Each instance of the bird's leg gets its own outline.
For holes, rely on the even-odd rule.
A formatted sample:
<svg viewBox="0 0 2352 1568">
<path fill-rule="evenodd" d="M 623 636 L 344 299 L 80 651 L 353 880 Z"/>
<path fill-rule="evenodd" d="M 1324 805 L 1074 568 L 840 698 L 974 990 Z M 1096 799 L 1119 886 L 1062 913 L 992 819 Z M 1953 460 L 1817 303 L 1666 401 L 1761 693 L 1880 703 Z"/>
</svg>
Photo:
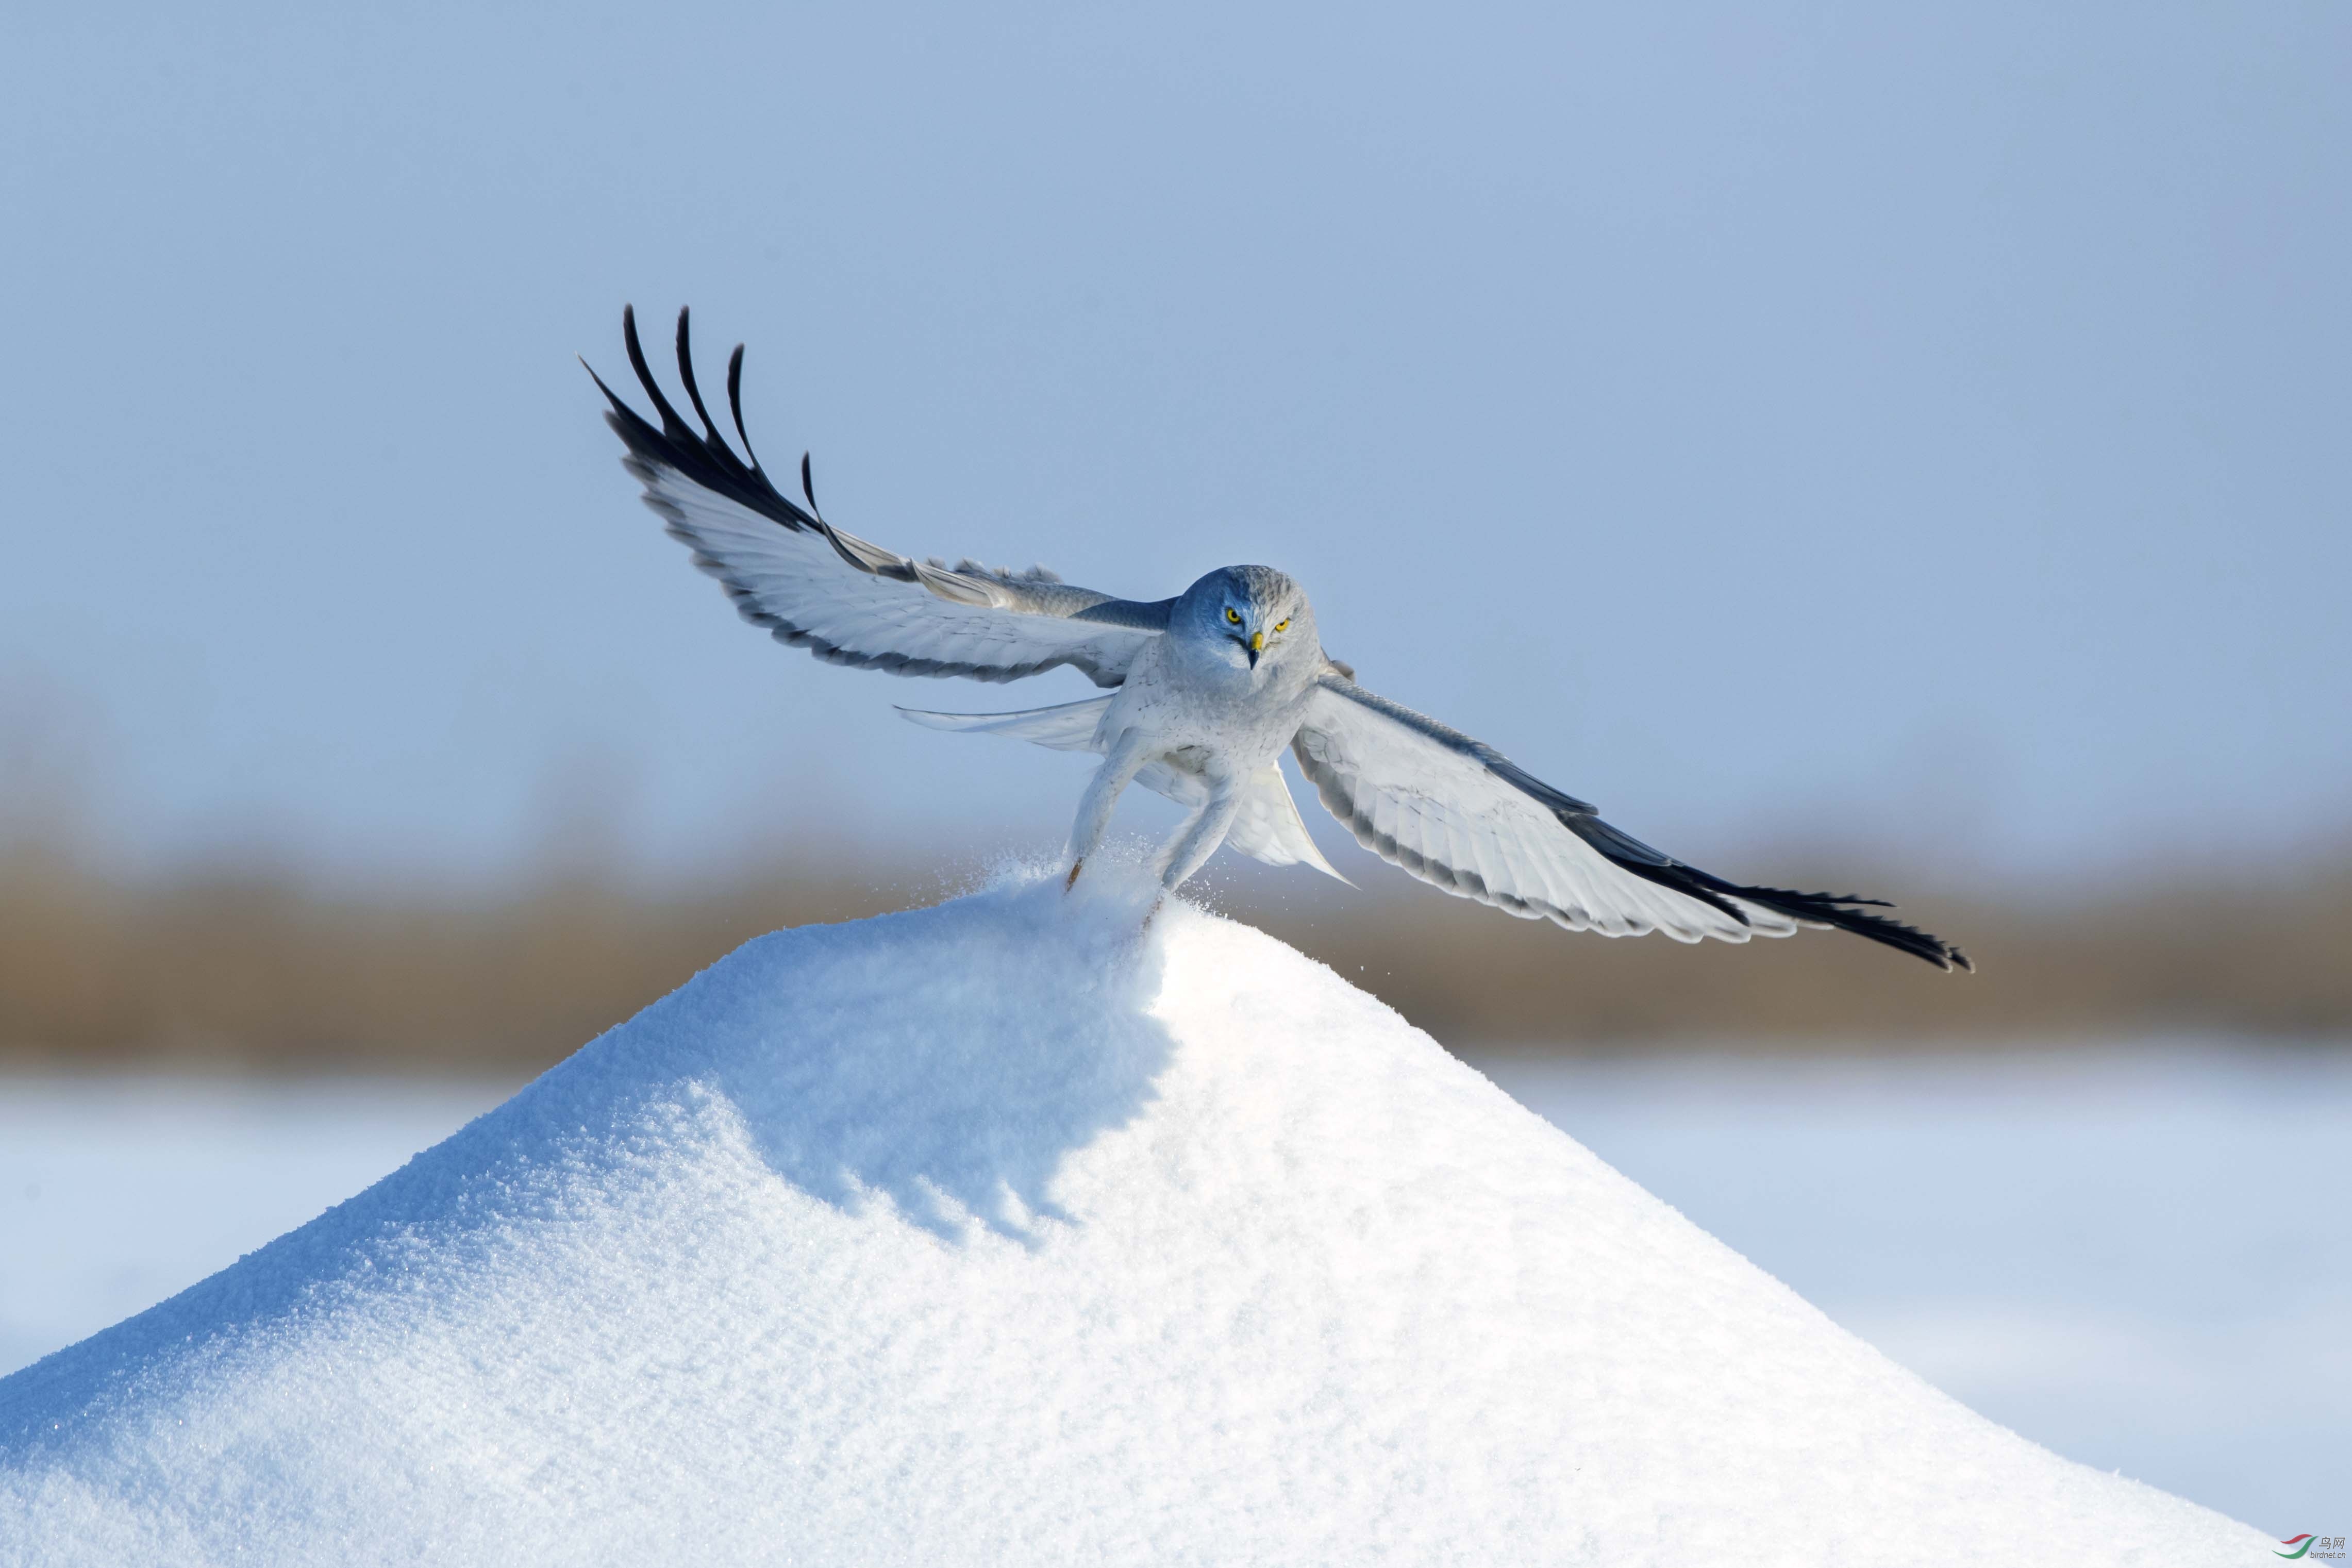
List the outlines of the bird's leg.
<svg viewBox="0 0 2352 1568">
<path fill-rule="evenodd" d="M 1066 895 L 1074 887 L 1085 861 L 1098 846 L 1107 830 L 1118 797 L 1149 760 L 1147 749 L 1132 730 L 1123 731 L 1113 743 L 1081 799 L 1071 836 L 1072 865 L 1064 885 Z"/>
<path fill-rule="evenodd" d="M 1237 815 L 1244 799 L 1245 779 L 1238 774 L 1209 775 L 1210 796 L 1180 829 L 1162 854 L 1162 895 L 1172 891 L 1199 869 L 1223 841 Z"/>
</svg>

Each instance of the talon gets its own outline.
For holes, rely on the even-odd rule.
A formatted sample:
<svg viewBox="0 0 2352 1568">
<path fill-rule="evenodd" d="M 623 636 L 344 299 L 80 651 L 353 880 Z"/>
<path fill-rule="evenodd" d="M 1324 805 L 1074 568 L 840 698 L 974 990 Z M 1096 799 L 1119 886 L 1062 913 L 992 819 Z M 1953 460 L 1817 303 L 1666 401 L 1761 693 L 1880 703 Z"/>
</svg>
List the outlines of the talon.
<svg viewBox="0 0 2352 1568">
<path fill-rule="evenodd" d="M 1139 929 L 1139 932 L 1148 932 L 1154 920 L 1166 901 L 1165 892 L 1157 897 L 1147 912 Z"/>
<path fill-rule="evenodd" d="M 1065 882 L 1065 893 L 1066 894 L 1072 889 L 1083 866 L 1083 858 L 1074 861 Z"/>
</svg>

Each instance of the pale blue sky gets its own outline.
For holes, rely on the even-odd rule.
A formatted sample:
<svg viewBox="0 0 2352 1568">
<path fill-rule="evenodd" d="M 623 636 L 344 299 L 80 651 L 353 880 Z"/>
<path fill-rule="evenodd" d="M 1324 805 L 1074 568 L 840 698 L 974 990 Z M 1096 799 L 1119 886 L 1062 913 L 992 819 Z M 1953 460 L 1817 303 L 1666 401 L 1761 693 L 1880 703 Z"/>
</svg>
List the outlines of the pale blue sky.
<svg viewBox="0 0 2352 1568">
<path fill-rule="evenodd" d="M 0 727 L 132 862 L 264 841 L 340 866 L 498 870 L 599 799 L 648 864 L 702 865 L 751 838 L 808 832 L 1051 839 L 1076 795 L 1076 760 L 902 726 L 890 701 L 992 709 L 1078 696 L 1075 677 L 990 689 L 828 669 L 745 628 L 635 500 L 574 352 L 614 373 L 623 301 L 659 326 L 688 301 L 712 352 L 748 340 L 751 432 L 773 467 L 813 446 L 828 514 L 900 550 L 1052 563 L 1074 581 L 1150 598 L 1234 560 L 1290 569 L 1367 684 L 1472 731 L 1643 835 L 1706 863 L 1767 838 L 1851 837 L 1943 862 L 2042 869 L 2283 847 L 2352 824 L 2352 8 L 2268 1 L 2248 6 L 1495 7 L 835 7 L 411 8 L 331 17 L 310 6 L 11 13 L 0 42 L 0 275 L 9 370 L 0 389 Z"/>
</svg>

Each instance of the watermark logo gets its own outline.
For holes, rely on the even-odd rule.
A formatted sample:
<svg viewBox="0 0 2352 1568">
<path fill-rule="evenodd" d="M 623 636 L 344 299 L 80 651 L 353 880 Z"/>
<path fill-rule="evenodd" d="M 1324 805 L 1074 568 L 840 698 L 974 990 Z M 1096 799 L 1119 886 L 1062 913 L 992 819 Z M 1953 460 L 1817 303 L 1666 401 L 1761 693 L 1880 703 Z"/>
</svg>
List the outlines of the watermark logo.
<svg viewBox="0 0 2352 1568">
<path fill-rule="evenodd" d="M 2346 1555 L 2346 1538 L 2339 1536 L 2315 1537 L 2306 1532 L 2285 1539 L 2281 1544 L 2293 1550 L 2274 1552 L 2275 1556 L 2285 1559 L 2342 1560 Z"/>
</svg>

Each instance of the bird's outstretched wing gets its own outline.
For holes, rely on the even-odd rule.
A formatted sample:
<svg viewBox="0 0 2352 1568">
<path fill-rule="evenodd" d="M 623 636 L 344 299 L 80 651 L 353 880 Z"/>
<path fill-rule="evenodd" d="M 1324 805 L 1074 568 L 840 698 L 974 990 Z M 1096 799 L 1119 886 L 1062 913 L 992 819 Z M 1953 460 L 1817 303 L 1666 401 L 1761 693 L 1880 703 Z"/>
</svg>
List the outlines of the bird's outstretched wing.
<svg viewBox="0 0 2352 1568">
<path fill-rule="evenodd" d="M 1362 689 L 1348 679 L 1328 674 L 1319 679 L 1294 742 L 1295 755 L 1326 805 L 1367 848 L 1427 882 L 1527 918 L 1548 918 L 1569 928 L 1622 937 L 1661 931 L 1682 942 L 1789 935 L 1800 925 L 1843 929 L 1945 968 L 1973 968 L 1964 954 L 1937 937 L 1859 908 L 1882 901 L 1733 884 L 1664 855 L 1600 820 L 1593 807 L 1538 780 L 1482 742 Z"/>
<path fill-rule="evenodd" d="M 645 485 L 645 501 L 692 551 L 696 565 L 720 582 L 744 618 L 830 662 L 915 676 L 960 676 L 1002 683 L 1068 664 L 1103 686 L 1118 686 L 1138 652 L 1166 627 L 1170 600 L 1147 605 L 1064 584 L 1041 567 L 1024 573 L 907 558 L 830 525 L 817 513 L 804 457 L 801 472 L 805 507 L 774 487 L 751 452 L 740 409 L 741 346 L 730 357 L 726 392 L 743 456 L 739 458 L 710 420 L 693 372 L 687 310 L 677 317 L 677 356 L 680 379 L 701 429 L 690 427 L 661 390 L 647 364 L 630 310 L 624 312 L 627 355 L 659 418 L 656 426 L 595 379 L 612 405 L 606 419 L 626 446 L 625 466 Z"/>
</svg>

